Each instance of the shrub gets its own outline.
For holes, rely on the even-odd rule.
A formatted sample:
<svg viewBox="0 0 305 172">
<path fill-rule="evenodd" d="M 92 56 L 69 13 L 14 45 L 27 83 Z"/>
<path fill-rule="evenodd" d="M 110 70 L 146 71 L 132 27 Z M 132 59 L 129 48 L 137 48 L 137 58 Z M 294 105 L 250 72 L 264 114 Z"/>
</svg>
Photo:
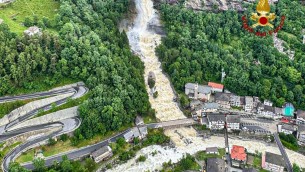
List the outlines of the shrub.
<svg viewBox="0 0 305 172">
<path fill-rule="evenodd" d="M 143 155 L 142 155 L 136 160 L 139 162 L 144 162 L 147 158 Z"/>
</svg>

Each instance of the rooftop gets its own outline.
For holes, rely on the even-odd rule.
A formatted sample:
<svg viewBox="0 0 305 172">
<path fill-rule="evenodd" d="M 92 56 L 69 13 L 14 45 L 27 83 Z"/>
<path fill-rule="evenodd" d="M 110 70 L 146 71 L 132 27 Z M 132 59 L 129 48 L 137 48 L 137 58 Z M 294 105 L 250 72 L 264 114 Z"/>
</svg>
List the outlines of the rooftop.
<svg viewBox="0 0 305 172">
<path fill-rule="evenodd" d="M 227 122 L 230 123 L 240 123 L 240 116 L 238 115 L 228 115 L 227 118 Z"/>
<path fill-rule="evenodd" d="M 216 93 L 215 96 L 215 100 L 218 101 L 216 100 L 221 101 L 225 101 L 229 102 L 230 100 L 230 98 L 231 94 L 229 93 Z"/>
<path fill-rule="evenodd" d="M 207 161 L 207 172 L 225 172 L 225 161 L 223 159 L 217 158 L 208 158 Z"/>
<path fill-rule="evenodd" d="M 186 89 L 196 89 L 194 88 L 198 87 L 198 92 L 205 94 L 209 94 L 211 91 L 211 87 L 209 86 L 198 85 L 197 83 L 186 83 L 185 86 Z"/>
<path fill-rule="evenodd" d="M 301 110 L 297 110 L 297 117 L 302 118 L 304 118 L 305 120 L 305 111 Z"/>
<path fill-rule="evenodd" d="M 277 165 L 284 167 L 285 167 L 285 165 L 284 158 L 280 155 L 269 152 L 266 152 L 265 157 L 265 162 L 266 162 Z"/>
<path fill-rule="evenodd" d="M 245 153 L 245 148 L 243 146 L 233 145 L 233 146 L 231 150 L 231 158 L 237 160 L 241 161 L 245 161 L 247 156 L 246 151 Z"/>
<path fill-rule="evenodd" d="M 218 148 L 216 147 L 207 147 L 206 150 L 206 152 L 218 152 Z"/>
<path fill-rule="evenodd" d="M 213 114 L 208 114 L 207 117 L 209 121 L 225 121 L 226 119 L 224 114 L 219 114 L 211 113 Z"/>
<path fill-rule="evenodd" d="M 212 82 L 208 82 L 208 86 L 213 87 L 211 88 L 223 89 L 224 87 L 224 85 L 217 83 Z"/>
<path fill-rule="evenodd" d="M 218 109 L 219 108 L 219 104 L 217 103 L 206 103 L 201 107 L 204 109 Z"/>
<path fill-rule="evenodd" d="M 92 157 L 95 158 L 100 156 L 107 152 L 111 151 L 111 148 L 109 146 L 105 146 L 97 150 L 92 153 Z"/>
<path fill-rule="evenodd" d="M 283 129 L 291 131 L 295 131 L 295 129 L 296 129 L 294 125 L 287 124 L 283 124 L 282 126 L 282 130 Z"/>
<path fill-rule="evenodd" d="M 211 87 L 209 86 L 205 86 L 199 85 L 198 88 L 198 92 L 205 94 L 207 94 L 211 93 Z"/>
<path fill-rule="evenodd" d="M 240 96 L 234 95 L 233 94 L 230 98 L 231 101 L 236 102 L 240 102 Z"/>
<path fill-rule="evenodd" d="M 253 102 L 253 97 L 247 96 L 245 96 L 245 103 L 248 104 L 252 104 Z"/>
</svg>

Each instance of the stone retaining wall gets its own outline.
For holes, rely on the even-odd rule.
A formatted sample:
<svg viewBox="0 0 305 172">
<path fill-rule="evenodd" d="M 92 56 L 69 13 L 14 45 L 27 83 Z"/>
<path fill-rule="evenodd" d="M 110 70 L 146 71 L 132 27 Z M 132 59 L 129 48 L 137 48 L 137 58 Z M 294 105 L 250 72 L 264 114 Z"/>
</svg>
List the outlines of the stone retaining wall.
<svg viewBox="0 0 305 172">
<path fill-rule="evenodd" d="M 78 115 L 77 108 L 78 110 L 78 106 L 77 106 L 75 107 L 74 107 L 62 110 L 52 113 L 39 117 L 32 119 L 26 121 L 18 124 L 14 126 L 7 130 L 10 130 L 8 131 L 14 130 L 20 128 L 34 126 L 38 125 L 51 123 L 53 122 L 60 121 L 64 119 L 75 117 Z"/>
</svg>

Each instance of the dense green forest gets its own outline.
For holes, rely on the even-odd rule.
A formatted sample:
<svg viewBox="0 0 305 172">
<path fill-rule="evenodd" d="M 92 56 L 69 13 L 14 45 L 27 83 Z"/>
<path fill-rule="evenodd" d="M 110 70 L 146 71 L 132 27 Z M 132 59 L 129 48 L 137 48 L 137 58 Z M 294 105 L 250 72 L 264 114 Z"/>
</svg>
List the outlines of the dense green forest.
<svg viewBox="0 0 305 172">
<path fill-rule="evenodd" d="M 299 1 L 281 0 L 276 6 L 272 6 L 272 10 L 278 15 L 274 26 L 278 26 L 280 22 L 280 16 L 285 15 L 286 19 L 283 29 L 279 31 L 279 36 L 288 42 L 284 45 L 295 52 L 294 60 L 289 60 L 288 56 L 279 52 L 273 45 L 273 41 L 271 36 L 263 37 L 256 36 L 252 33 L 249 33 L 242 28 L 242 16 L 247 15 L 249 19 L 251 14 L 256 8 L 256 4 L 244 4 L 248 9 L 244 13 L 240 13 L 230 10 L 213 13 L 208 11 L 196 12 L 185 8 L 180 5 L 172 5 L 162 4 L 158 7 L 160 10 L 162 19 L 165 24 L 165 29 L 167 33 L 167 37 L 163 38 L 162 43 L 156 50 L 159 57 L 166 72 L 171 76 L 171 80 L 177 90 L 184 91 L 184 83 L 192 82 L 204 83 L 208 81 L 213 81 L 220 82 L 222 67 L 227 74 L 224 81 L 225 87 L 232 92 L 242 95 L 249 95 L 258 96 L 264 99 L 269 99 L 275 102 L 276 106 L 282 106 L 286 101 L 291 102 L 298 108 L 305 109 L 305 88 L 304 84 L 305 68 L 305 44 L 302 44 L 302 28 L 305 28 L 305 6 L 300 5 Z"/>
<path fill-rule="evenodd" d="M 131 123 L 136 115 L 147 115 L 150 111 L 150 106 L 145 88 L 143 74 L 144 66 L 140 59 L 132 54 L 129 48 L 127 36 L 124 32 L 120 33 L 117 26 L 124 13 L 126 13 L 129 6 L 129 0 L 121 0 L 117 1 L 113 0 L 62 0 L 60 3 L 60 8 L 56 17 L 56 28 L 59 33 L 52 33 L 44 32 L 41 37 L 37 36 L 33 37 L 21 36 L 11 32 L 6 24 L 0 24 L 0 38 L 1 42 L 0 57 L 0 95 L 15 93 L 15 89 L 20 87 L 25 88 L 36 86 L 32 83 L 38 78 L 43 78 L 40 82 L 45 82 L 51 85 L 67 78 L 73 78 L 77 80 L 83 80 L 91 91 L 91 97 L 81 105 L 79 109 L 82 120 L 82 125 L 75 132 L 74 143 L 80 140 L 91 138 L 96 134 L 103 134 L 109 131 L 114 131 L 123 126 Z"/>
</svg>

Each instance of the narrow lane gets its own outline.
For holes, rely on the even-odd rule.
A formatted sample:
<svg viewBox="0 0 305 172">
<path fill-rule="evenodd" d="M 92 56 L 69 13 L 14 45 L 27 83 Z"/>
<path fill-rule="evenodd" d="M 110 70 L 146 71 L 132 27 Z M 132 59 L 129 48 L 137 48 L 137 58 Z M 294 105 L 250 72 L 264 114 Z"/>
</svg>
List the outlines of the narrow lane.
<svg viewBox="0 0 305 172">
<path fill-rule="evenodd" d="M 291 163 L 286 152 L 284 147 L 281 142 L 280 137 L 279 139 L 278 133 L 274 133 L 273 136 L 274 134 L 274 138 L 282 155 L 284 158 L 286 165 L 287 171 L 289 172 L 293 172 L 293 168 Z"/>
</svg>

